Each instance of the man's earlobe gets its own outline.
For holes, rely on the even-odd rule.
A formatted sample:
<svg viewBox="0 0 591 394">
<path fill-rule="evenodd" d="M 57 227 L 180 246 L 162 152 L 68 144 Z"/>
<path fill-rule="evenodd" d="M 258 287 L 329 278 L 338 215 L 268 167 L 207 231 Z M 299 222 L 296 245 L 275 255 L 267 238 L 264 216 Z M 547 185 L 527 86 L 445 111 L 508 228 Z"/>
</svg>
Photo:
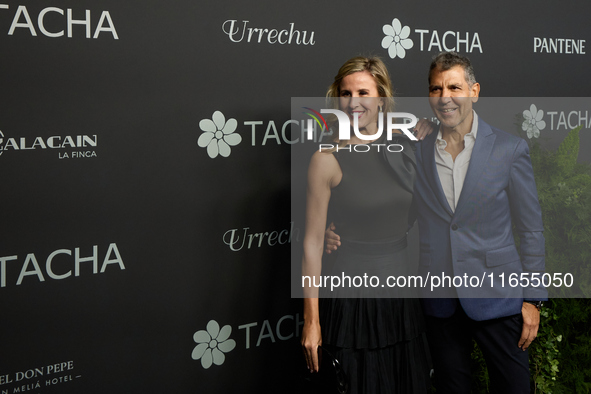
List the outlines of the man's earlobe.
<svg viewBox="0 0 591 394">
<path fill-rule="evenodd" d="M 479 82 L 478 84 L 477 82 L 473 84 L 471 88 L 472 98 L 472 102 L 477 102 L 479 97 L 480 87 Z"/>
</svg>

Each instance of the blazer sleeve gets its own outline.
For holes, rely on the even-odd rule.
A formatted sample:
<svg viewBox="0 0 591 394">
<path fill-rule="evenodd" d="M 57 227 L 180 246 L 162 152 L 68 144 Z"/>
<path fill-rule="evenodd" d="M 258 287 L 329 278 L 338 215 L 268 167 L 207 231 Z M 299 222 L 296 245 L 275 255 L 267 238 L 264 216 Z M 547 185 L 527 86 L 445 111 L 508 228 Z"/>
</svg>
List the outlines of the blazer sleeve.
<svg viewBox="0 0 591 394">
<path fill-rule="evenodd" d="M 545 241 L 543 235 L 543 229 L 542 216 L 531 162 L 529 154 L 529 147 L 523 139 L 519 139 L 513 157 L 508 188 L 508 193 L 512 218 L 520 241 L 520 254 L 523 272 L 530 273 L 529 280 L 532 273 L 539 273 L 540 280 L 545 270 Z M 531 284 L 523 289 L 524 299 L 529 300 L 547 300 L 548 290 L 541 285 L 535 287 Z"/>
</svg>

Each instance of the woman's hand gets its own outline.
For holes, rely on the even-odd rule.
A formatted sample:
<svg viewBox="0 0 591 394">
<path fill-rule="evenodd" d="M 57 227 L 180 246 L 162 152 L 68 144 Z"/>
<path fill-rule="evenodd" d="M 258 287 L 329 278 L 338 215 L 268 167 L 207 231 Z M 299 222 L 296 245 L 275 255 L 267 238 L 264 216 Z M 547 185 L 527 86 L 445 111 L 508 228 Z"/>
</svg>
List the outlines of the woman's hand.
<svg viewBox="0 0 591 394">
<path fill-rule="evenodd" d="M 419 119 L 416 126 L 415 125 L 416 136 L 418 140 L 422 140 L 428 135 L 429 135 L 436 129 L 437 125 L 434 123 L 428 120 L 423 118 L 424 119 Z"/>
<path fill-rule="evenodd" d="M 312 372 L 318 372 L 319 368 L 318 347 L 322 345 L 321 332 L 320 324 L 317 322 L 305 322 L 303 328 L 301 340 L 301 343 L 308 369 Z"/>
<path fill-rule="evenodd" d="M 325 245 L 325 253 L 330 254 L 334 251 L 341 245 L 340 240 L 340 236 L 334 232 L 336 228 L 332 222 L 325 231 L 324 237 Z"/>
</svg>

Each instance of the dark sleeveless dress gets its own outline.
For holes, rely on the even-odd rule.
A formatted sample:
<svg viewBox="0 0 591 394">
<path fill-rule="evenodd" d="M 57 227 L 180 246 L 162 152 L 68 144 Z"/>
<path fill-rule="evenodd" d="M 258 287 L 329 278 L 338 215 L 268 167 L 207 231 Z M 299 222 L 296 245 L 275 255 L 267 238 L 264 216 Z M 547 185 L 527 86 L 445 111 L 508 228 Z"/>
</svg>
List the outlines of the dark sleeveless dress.
<svg viewBox="0 0 591 394">
<path fill-rule="evenodd" d="M 323 346 L 329 349 L 341 363 L 349 381 L 350 393 L 381 394 L 428 393 L 430 364 L 424 330 L 424 321 L 419 300 L 414 298 L 401 298 L 400 290 L 377 285 L 338 289 L 322 294 L 320 302 L 320 318 Z M 374 145 L 369 152 L 334 152 L 343 173 L 342 181 L 332 190 L 328 218 L 334 222 L 342 243 L 337 252 L 327 256 L 331 261 L 323 262 L 323 275 L 379 277 L 382 285 L 388 275 L 412 275 L 406 248 L 406 236 L 415 172 L 409 154 L 415 157 L 409 141 L 400 141 L 407 151 L 403 153 L 380 153 Z"/>
</svg>

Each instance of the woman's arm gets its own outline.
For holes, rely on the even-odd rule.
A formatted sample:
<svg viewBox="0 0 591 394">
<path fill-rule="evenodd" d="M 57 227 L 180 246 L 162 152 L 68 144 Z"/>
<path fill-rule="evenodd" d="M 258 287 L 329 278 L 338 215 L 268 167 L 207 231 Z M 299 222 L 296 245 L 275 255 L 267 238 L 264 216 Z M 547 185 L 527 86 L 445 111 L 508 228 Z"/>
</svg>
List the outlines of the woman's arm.
<svg viewBox="0 0 591 394">
<path fill-rule="evenodd" d="M 312 285 L 304 287 L 304 324 L 301 341 L 308 368 L 312 371 L 319 371 L 318 348 L 322 343 L 321 332 L 319 320 L 318 293 L 318 287 L 314 287 L 314 282 L 318 284 L 320 279 L 322 263 L 322 256 L 324 244 L 324 234 L 331 191 L 340 181 L 342 174 L 336 158 L 330 153 L 315 152 L 311 160 L 308 172 L 308 179 L 306 213 L 306 221 L 304 241 L 304 253 L 302 263 L 302 278 L 308 277 Z"/>
</svg>

